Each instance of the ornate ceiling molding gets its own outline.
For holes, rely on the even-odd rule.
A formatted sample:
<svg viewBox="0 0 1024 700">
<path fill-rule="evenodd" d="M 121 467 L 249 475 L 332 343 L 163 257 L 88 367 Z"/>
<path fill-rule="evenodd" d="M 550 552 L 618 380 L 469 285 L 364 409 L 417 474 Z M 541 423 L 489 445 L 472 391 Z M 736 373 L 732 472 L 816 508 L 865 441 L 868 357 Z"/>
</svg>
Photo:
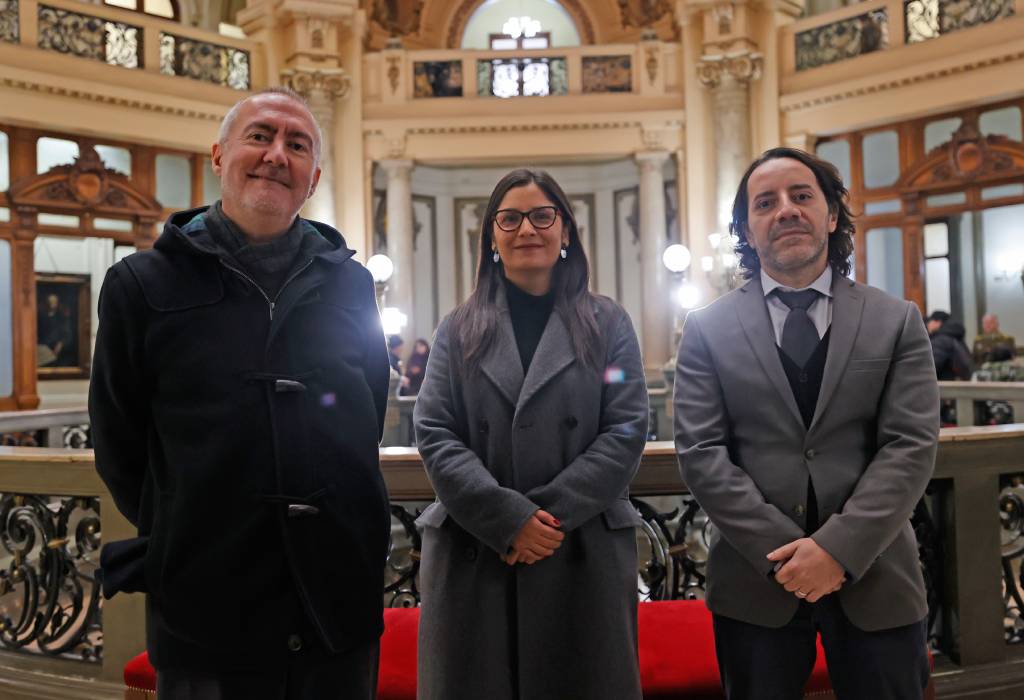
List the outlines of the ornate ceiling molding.
<svg viewBox="0 0 1024 700">
<path fill-rule="evenodd" d="M 74 89 L 56 85 L 50 85 L 0 76 L 0 88 L 8 88 L 93 102 L 194 119 L 219 122 L 224 116 L 222 111 L 191 109 L 169 105 L 155 100 L 145 100 L 125 98 L 92 91 Z M 226 105 L 223 111 L 228 110 Z"/>
<path fill-rule="evenodd" d="M 780 101 L 780 108 L 783 113 L 792 113 L 829 104 L 939 79 L 950 76 L 1013 62 L 1024 60 L 1024 51 L 1019 51 L 1008 54 L 981 59 L 945 68 L 925 72 L 892 80 L 881 80 L 848 89 L 815 94 L 801 99 L 798 92 L 795 97 L 783 95 Z M 816 88 L 802 92 L 817 92 Z"/>
<path fill-rule="evenodd" d="M 667 119 L 654 124 L 648 121 L 638 120 L 610 120 L 564 123 L 503 124 L 443 125 L 418 127 L 410 128 L 405 132 L 409 135 L 479 134 L 538 132 L 613 130 L 626 129 L 658 130 L 682 128 L 684 124 L 684 118 Z M 378 128 L 372 128 L 365 131 L 365 136 L 384 136 L 385 132 Z"/>
</svg>

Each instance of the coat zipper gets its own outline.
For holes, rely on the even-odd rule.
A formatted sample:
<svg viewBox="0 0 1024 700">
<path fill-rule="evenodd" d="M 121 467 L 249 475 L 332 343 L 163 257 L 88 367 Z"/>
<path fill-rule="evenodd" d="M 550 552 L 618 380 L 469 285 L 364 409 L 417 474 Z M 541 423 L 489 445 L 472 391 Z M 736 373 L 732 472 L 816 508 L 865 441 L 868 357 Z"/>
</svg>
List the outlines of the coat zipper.
<svg viewBox="0 0 1024 700">
<path fill-rule="evenodd" d="M 218 258 L 222 265 L 235 273 L 247 281 L 260 292 L 268 304 L 269 308 L 269 318 L 272 323 L 277 302 L 287 285 L 312 264 L 314 258 L 311 258 L 303 265 L 295 271 L 284 281 L 273 300 L 269 297 L 259 284 L 244 272 L 228 264 L 222 259 Z"/>
</svg>

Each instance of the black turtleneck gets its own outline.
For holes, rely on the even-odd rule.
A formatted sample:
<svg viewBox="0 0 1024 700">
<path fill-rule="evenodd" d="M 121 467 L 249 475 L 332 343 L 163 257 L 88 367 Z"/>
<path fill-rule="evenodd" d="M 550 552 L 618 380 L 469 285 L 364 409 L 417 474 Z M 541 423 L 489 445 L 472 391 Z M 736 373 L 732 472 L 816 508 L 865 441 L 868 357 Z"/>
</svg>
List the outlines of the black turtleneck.
<svg viewBox="0 0 1024 700">
<path fill-rule="evenodd" d="M 506 296 L 512 324 L 524 375 L 528 370 L 554 305 L 554 294 L 553 290 L 544 295 L 536 296 L 524 291 L 506 279 L 505 284 Z"/>
</svg>

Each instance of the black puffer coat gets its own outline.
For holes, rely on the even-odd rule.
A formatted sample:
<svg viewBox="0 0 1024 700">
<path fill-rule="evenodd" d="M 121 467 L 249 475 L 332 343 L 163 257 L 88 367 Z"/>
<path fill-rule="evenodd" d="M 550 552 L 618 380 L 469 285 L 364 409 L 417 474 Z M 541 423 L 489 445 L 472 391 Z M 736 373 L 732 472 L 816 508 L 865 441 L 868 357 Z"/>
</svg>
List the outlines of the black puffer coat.
<svg viewBox="0 0 1024 700">
<path fill-rule="evenodd" d="M 296 630 L 296 616 L 328 654 L 369 642 L 382 632 L 382 587 L 390 527 L 388 500 L 377 457 L 389 381 L 388 357 L 369 273 L 355 261 L 338 231 L 307 221 L 305 235 L 321 235 L 334 247 L 292 274 L 272 304 L 241 270 L 232 269 L 206 230 L 201 208 L 170 218 L 153 250 L 134 254 L 109 269 L 100 298 L 100 322 L 89 398 L 97 467 L 121 511 L 149 538 L 143 587 L 148 596 L 149 651 L 156 668 L 214 668 L 257 666 L 289 654 L 288 639 Z"/>
</svg>

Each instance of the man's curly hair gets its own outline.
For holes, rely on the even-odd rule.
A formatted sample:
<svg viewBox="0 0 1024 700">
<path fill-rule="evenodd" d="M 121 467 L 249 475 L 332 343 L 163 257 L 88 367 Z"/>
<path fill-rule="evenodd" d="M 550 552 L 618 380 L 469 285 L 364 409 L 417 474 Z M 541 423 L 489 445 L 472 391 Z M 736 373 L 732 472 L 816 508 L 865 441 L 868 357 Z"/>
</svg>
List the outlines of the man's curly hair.
<svg viewBox="0 0 1024 700">
<path fill-rule="evenodd" d="M 854 247 L 854 226 L 852 214 L 846 202 L 849 193 L 844 185 L 837 169 L 832 164 L 802 150 L 785 147 L 778 147 L 766 151 L 751 164 L 743 176 L 734 200 L 729 231 L 739 239 L 735 249 L 743 277 L 749 279 L 759 273 L 761 263 L 756 252 L 747 239 L 749 198 L 748 193 L 748 182 L 753 171 L 763 164 L 773 159 L 788 158 L 796 160 L 807 166 L 814 174 L 818 184 L 824 195 L 830 212 L 837 216 L 837 228 L 828 238 L 828 261 L 839 274 L 847 277 L 852 267 L 850 258 Z"/>
</svg>

